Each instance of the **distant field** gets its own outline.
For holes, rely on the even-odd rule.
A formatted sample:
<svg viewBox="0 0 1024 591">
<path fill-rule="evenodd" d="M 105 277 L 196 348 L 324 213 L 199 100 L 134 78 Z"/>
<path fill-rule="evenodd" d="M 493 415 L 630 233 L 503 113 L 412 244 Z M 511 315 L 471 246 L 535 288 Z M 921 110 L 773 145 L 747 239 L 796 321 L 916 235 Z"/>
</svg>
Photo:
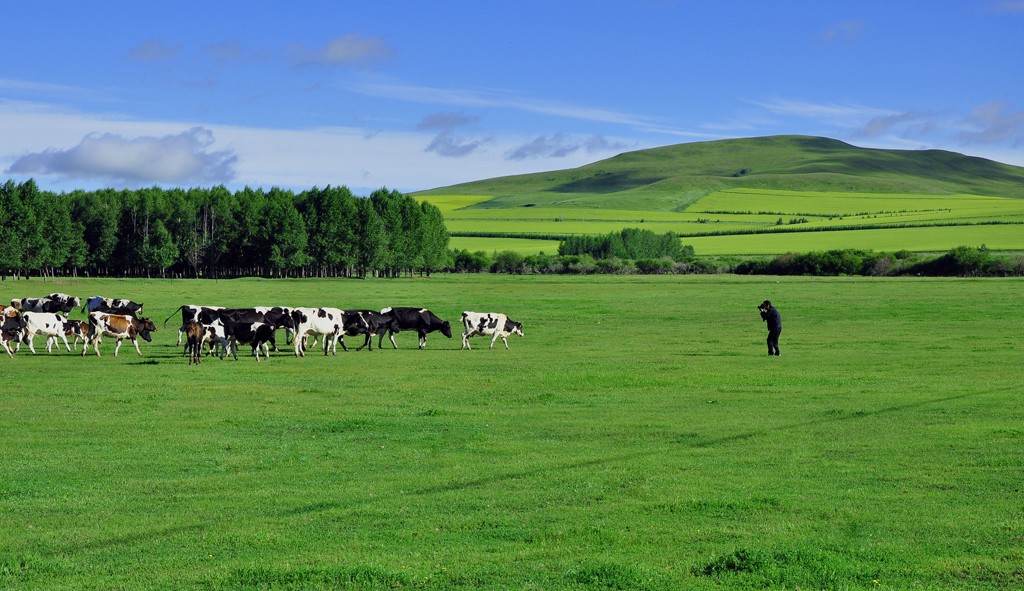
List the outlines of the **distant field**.
<svg viewBox="0 0 1024 591">
<path fill-rule="evenodd" d="M 528 237 L 610 233 L 626 227 L 639 227 L 661 233 L 671 231 L 681 235 L 685 243 L 694 245 L 698 254 L 773 254 L 810 249 L 856 248 L 886 250 L 937 251 L 963 245 L 987 247 L 998 250 L 1024 250 L 1024 199 L 967 195 L 928 195 L 776 190 L 741 188 L 711 192 L 681 212 L 542 205 L 530 207 L 476 208 L 487 200 L 485 196 L 423 196 L 443 210 L 449 231 L 459 235 L 452 244 L 488 251 L 509 249 L 524 253 L 544 251 L 552 252 L 550 241 L 532 243 Z M 485 235 L 499 232 L 519 235 L 513 244 L 510 238 L 492 238 Z M 753 231 L 768 232 L 775 230 L 799 230 L 782 234 L 749 234 Z M 872 227 L 852 232 L 850 227 Z"/>
<path fill-rule="evenodd" d="M 0 355 L 0 588 L 5 591 L 70 590 L 322 591 L 350 590 L 499 591 L 833 589 L 1018 590 L 1024 582 L 1024 508 L 1020 492 L 1024 461 L 1022 279 L 827 278 L 720 276 L 530 276 L 437 274 L 430 278 L 383 280 L 76 280 L 0 282 L 0 301 L 55 292 L 128 297 L 143 302 L 160 329 L 139 358 L 129 346 L 115 359 L 109 339 L 100 358 L 69 353 Z M 426 306 L 453 322 L 462 310 L 503 311 L 524 324 L 525 335 L 491 351 L 479 336 L 469 352 L 435 332 L 420 351 L 413 333 L 396 335 L 401 348 L 297 357 L 282 351 L 268 361 L 208 359 L 192 368 L 174 344 L 177 319 L 162 321 L 185 302 L 226 305 Z M 756 303 L 773 299 L 783 314 L 782 357 L 768 359 Z"/>
</svg>

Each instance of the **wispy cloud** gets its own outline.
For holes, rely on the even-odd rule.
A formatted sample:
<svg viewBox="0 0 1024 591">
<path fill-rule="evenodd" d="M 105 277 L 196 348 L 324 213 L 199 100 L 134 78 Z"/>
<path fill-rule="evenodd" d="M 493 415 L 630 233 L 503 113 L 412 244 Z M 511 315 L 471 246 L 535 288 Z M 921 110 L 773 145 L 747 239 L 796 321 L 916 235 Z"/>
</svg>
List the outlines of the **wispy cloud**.
<svg viewBox="0 0 1024 591">
<path fill-rule="evenodd" d="M 479 118 L 460 111 L 452 112 L 435 113 L 424 118 L 416 127 L 421 130 L 438 130 L 439 132 L 433 139 L 425 150 L 446 157 L 461 157 L 469 155 L 484 145 L 488 141 L 484 139 L 469 139 L 458 136 L 455 128 L 471 125 L 477 122 Z"/>
<path fill-rule="evenodd" d="M 110 101 L 115 100 L 110 96 L 92 89 L 73 86 L 45 83 L 23 80 L 0 79 L 0 93 L 10 96 L 33 97 L 42 97 L 62 99 L 74 99 L 94 101 Z"/>
<path fill-rule="evenodd" d="M 994 12 L 1003 13 L 1020 13 L 1024 14 L 1024 0 L 1005 0 L 993 3 L 991 7 Z"/>
<path fill-rule="evenodd" d="M 966 117 L 965 122 L 972 128 L 957 135 L 958 139 L 966 145 L 979 144 L 993 144 L 1006 143 L 1016 147 L 1024 146 L 1024 110 L 1015 111 L 1003 101 L 985 103 L 978 106 Z"/>
<path fill-rule="evenodd" d="M 597 135 L 580 140 L 571 138 L 562 133 L 556 133 L 550 136 L 539 136 L 506 152 L 505 157 L 514 161 L 535 158 L 564 158 L 582 150 L 588 153 L 603 153 L 627 150 L 628 146 L 621 142 L 611 142 L 603 136 Z"/>
<path fill-rule="evenodd" d="M 241 45 L 235 41 L 227 41 L 218 43 L 209 44 L 203 47 L 203 51 L 214 59 L 217 63 L 222 65 L 238 61 L 244 58 L 245 52 Z"/>
<path fill-rule="evenodd" d="M 501 108 L 571 119 L 594 122 L 618 124 L 640 127 L 648 127 L 662 124 L 657 120 L 650 117 L 615 110 L 571 104 L 562 102 L 533 99 L 505 91 L 491 90 L 454 89 L 393 83 L 356 83 L 349 89 L 364 95 L 422 103 L 467 107 L 488 108 Z"/>
<path fill-rule="evenodd" d="M 181 44 L 170 43 L 160 39 L 150 39 L 134 47 L 129 52 L 129 56 L 136 60 L 146 62 L 156 62 L 171 59 L 177 56 L 181 49 Z"/>
<path fill-rule="evenodd" d="M 846 127 L 861 126 L 867 120 L 874 118 L 895 115 L 897 111 L 854 104 L 830 103 L 818 103 L 803 101 L 777 99 L 766 101 L 751 101 L 751 103 L 762 108 L 775 115 L 806 118 L 817 122 Z"/>
<path fill-rule="evenodd" d="M 65 150 L 51 149 L 22 155 L 4 173 L 26 175 L 51 175 L 62 177 L 97 179 L 132 185 L 159 183 L 191 184 L 228 182 L 235 177 L 234 166 L 238 157 L 230 150 L 210 152 L 206 150 L 214 142 L 212 131 L 196 127 L 178 134 L 159 137 L 144 137 L 128 138 L 112 133 L 87 135 L 78 145 Z"/>
<path fill-rule="evenodd" d="M 392 59 L 395 53 L 392 47 L 381 37 L 369 37 L 354 33 L 350 33 L 330 40 L 323 46 L 313 50 L 301 45 L 292 45 L 289 49 L 289 54 L 294 65 L 299 66 L 309 66 L 313 65 L 330 67 L 361 66 L 367 66 Z"/>
<path fill-rule="evenodd" d="M 849 41 L 857 40 L 860 36 L 865 26 L 863 22 L 858 20 L 849 20 L 840 22 L 830 27 L 820 35 L 820 39 L 826 43 L 831 43 L 842 40 Z"/>
</svg>

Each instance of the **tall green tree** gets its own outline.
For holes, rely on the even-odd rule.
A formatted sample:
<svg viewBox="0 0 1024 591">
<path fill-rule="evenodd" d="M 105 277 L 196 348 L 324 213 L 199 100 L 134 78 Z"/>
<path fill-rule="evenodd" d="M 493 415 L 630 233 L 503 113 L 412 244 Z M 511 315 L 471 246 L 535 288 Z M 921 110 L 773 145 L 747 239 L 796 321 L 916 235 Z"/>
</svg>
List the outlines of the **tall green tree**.
<svg viewBox="0 0 1024 591">
<path fill-rule="evenodd" d="M 443 216 L 439 208 L 432 204 L 425 201 L 420 204 L 422 219 L 422 235 L 421 244 L 422 268 L 428 276 L 434 271 L 446 268 L 451 264 L 449 247 L 450 236 L 445 225 Z"/>
</svg>

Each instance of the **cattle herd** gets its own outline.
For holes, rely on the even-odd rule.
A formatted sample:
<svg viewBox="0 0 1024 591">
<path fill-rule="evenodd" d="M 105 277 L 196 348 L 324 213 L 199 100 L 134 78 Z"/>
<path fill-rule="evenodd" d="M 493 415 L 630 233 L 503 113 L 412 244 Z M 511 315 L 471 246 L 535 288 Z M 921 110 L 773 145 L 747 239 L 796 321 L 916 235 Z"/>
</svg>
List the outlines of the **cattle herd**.
<svg viewBox="0 0 1024 591">
<path fill-rule="evenodd" d="M 337 344 L 347 351 L 344 336 L 364 338 L 357 350 L 372 348 L 374 336 L 380 349 L 386 336 L 397 350 L 394 335 L 404 330 L 417 332 L 419 349 L 426 347 L 428 334 L 437 331 L 448 338 L 452 337 L 451 324 L 425 308 L 407 307 L 390 307 L 379 310 L 346 310 L 330 307 L 273 307 L 229 308 L 214 306 L 182 305 L 163 322 L 164 326 L 180 311 L 181 323 L 178 329 L 177 345 L 186 344 L 182 354 L 189 356 L 189 364 L 200 363 L 204 354 L 231 355 L 236 361 L 239 344 L 248 345 L 257 361 L 277 348 L 276 333 L 283 328 L 296 357 L 302 357 L 320 341 L 324 354 L 337 354 Z M 139 337 L 148 342 L 157 328 L 150 318 L 142 317 L 143 305 L 129 300 L 92 296 L 83 305 L 80 298 L 60 293 L 53 293 L 41 298 L 13 299 L 10 306 L 0 305 L 0 343 L 10 357 L 24 343 L 35 354 L 35 336 L 46 336 L 46 352 L 62 343 L 70 353 L 72 340 L 77 351 L 79 341 L 83 341 L 82 356 L 91 347 L 98 357 L 103 336 L 115 339 L 114 356 L 118 355 L 122 342 L 129 339 L 140 356 Z M 523 336 L 522 324 L 500 313 L 482 313 L 466 311 L 462 313 L 462 349 L 471 349 L 469 338 L 477 334 L 491 336 L 491 349 L 498 338 L 509 348 L 506 337 L 511 334 Z M 72 320 L 67 315 L 81 305 L 88 320 Z"/>
</svg>

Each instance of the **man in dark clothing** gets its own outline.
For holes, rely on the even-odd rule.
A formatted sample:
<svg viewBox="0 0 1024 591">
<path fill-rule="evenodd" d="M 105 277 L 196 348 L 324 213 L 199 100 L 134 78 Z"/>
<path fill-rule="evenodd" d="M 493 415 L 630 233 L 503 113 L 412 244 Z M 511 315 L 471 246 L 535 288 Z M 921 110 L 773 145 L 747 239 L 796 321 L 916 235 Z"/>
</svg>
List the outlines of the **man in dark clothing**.
<svg viewBox="0 0 1024 591">
<path fill-rule="evenodd" d="M 768 334 L 767 341 L 768 351 L 768 355 L 780 355 L 778 344 L 778 340 L 782 330 L 782 325 L 780 313 L 772 304 L 769 300 L 765 300 L 758 308 L 760 312 L 762 319 L 767 322 Z"/>
</svg>

